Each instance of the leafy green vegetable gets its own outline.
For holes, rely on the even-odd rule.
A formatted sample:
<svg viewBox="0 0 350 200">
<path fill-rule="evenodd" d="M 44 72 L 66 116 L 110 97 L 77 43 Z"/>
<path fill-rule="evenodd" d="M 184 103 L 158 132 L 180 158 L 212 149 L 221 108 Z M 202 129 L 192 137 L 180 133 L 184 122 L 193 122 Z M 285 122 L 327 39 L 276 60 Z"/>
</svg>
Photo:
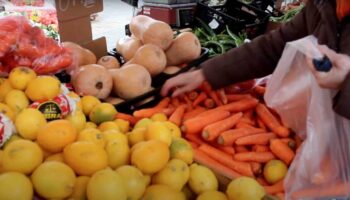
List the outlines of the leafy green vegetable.
<svg viewBox="0 0 350 200">
<path fill-rule="evenodd" d="M 297 14 L 301 12 L 301 11 L 304 7 L 304 4 L 302 4 L 298 7 L 293 9 L 291 9 L 285 12 L 282 16 L 276 17 L 270 17 L 270 21 L 274 22 L 285 23 L 291 21 Z"/>
</svg>

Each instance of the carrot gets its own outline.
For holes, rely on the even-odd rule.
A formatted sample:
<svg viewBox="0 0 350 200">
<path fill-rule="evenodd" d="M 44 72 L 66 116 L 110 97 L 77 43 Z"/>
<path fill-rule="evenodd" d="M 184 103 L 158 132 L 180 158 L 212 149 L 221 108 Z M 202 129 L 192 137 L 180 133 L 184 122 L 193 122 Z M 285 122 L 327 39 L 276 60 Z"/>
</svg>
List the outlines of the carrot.
<svg viewBox="0 0 350 200">
<path fill-rule="evenodd" d="M 343 181 L 341 182 L 329 184 L 325 184 L 322 188 L 321 186 L 317 187 L 313 187 L 305 188 L 299 190 L 292 193 L 292 199 L 306 199 L 311 198 L 315 199 L 317 198 L 326 197 L 347 196 L 349 195 L 350 182 Z"/>
<path fill-rule="evenodd" d="M 180 126 L 185 112 L 186 106 L 187 105 L 181 105 L 177 107 L 171 116 L 170 116 L 168 121 L 172 122 L 178 126 Z"/>
<path fill-rule="evenodd" d="M 205 99 L 204 104 L 204 105 L 206 108 L 211 109 L 215 107 L 215 103 L 213 99 L 209 98 L 210 99 Z"/>
<path fill-rule="evenodd" d="M 252 149 L 253 151 L 258 152 L 268 152 L 269 151 L 269 147 L 264 145 L 254 145 Z"/>
<path fill-rule="evenodd" d="M 269 152 L 244 152 L 242 153 L 237 153 L 234 155 L 234 159 L 238 161 L 249 162 L 253 162 L 266 163 L 271 160 L 275 159 L 275 157 L 273 153 Z"/>
<path fill-rule="evenodd" d="M 254 174 L 257 175 L 261 174 L 262 172 L 262 164 L 257 162 L 250 162 L 251 167 Z"/>
<path fill-rule="evenodd" d="M 206 143 L 197 135 L 192 134 L 188 134 L 184 136 L 186 137 L 185 138 L 190 141 L 199 145 L 204 144 Z"/>
<path fill-rule="evenodd" d="M 242 137 L 238 139 L 237 139 L 235 143 L 238 145 L 267 145 L 269 143 L 270 139 L 276 138 L 276 135 L 273 133 L 259 133 L 261 134 L 250 135 Z"/>
<path fill-rule="evenodd" d="M 284 192 L 280 192 L 282 193 L 278 193 L 274 195 L 280 200 L 284 200 L 285 198 L 285 193 Z"/>
<path fill-rule="evenodd" d="M 222 106 L 223 105 L 221 101 L 220 101 L 218 96 L 216 92 L 214 91 L 210 91 L 209 95 L 214 101 L 217 106 Z"/>
<path fill-rule="evenodd" d="M 168 117 L 172 115 L 172 114 L 175 110 L 175 108 L 165 108 L 160 112 L 163 113 L 167 116 L 168 116 Z"/>
<path fill-rule="evenodd" d="M 251 167 L 249 163 L 240 162 L 234 161 L 230 155 L 219 150 L 214 147 L 204 144 L 202 144 L 198 149 L 205 153 L 210 157 L 211 157 L 215 160 L 216 160 L 220 163 L 232 169 L 245 176 L 255 177 L 254 176 L 254 175 Z"/>
<path fill-rule="evenodd" d="M 247 117 L 243 116 L 240 120 L 239 122 L 240 122 L 254 126 L 255 124 L 255 122 L 254 122 L 250 119 Z"/>
<path fill-rule="evenodd" d="M 270 142 L 270 148 L 273 153 L 280 159 L 286 163 L 288 165 L 291 163 L 295 155 L 295 154 L 291 148 L 286 144 L 279 139 L 272 139 Z"/>
<path fill-rule="evenodd" d="M 265 130 L 267 130 L 267 129 L 265 125 L 260 118 L 257 118 L 257 122 L 258 126 L 259 127 Z"/>
<path fill-rule="evenodd" d="M 253 125 L 255 122 L 254 123 L 255 120 L 254 111 L 252 110 L 247 110 L 249 111 L 245 111 L 243 114 L 243 117 L 245 117 L 252 121 Z"/>
<path fill-rule="evenodd" d="M 217 148 L 226 153 L 231 154 L 229 155 L 234 155 L 235 153 L 235 149 L 231 146 L 218 146 Z"/>
<path fill-rule="evenodd" d="M 237 139 L 245 136 L 252 135 L 265 132 L 261 129 L 253 128 L 241 128 L 239 129 L 232 129 L 221 133 L 217 140 L 217 143 L 225 146 L 232 145 Z"/>
<path fill-rule="evenodd" d="M 202 134 L 202 137 L 206 140 L 211 141 L 217 138 L 220 134 L 221 133 L 230 129 L 233 128 L 238 121 L 242 116 L 243 115 L 240 111 L 240 113 L 235 114 L 223 120 L 208 125 L 204 127 Z"/>
<path fill-rule="evenodd" d="M 162 99 L 155 107 L 156 108 L 166 108 L 169 104 L 171 99 L 168 97 L 166 97 Z"/>
<path fill-rule="evenodd" d="M 252 109 L 256 107 L 259 101 L 257 99 L 253 98 L 247 98 L 239 101 L 234 102 L 221 106 L 220 109 L 221 109 L 232 112 L 241 112 L 246 111 Z"/>
<path fill-rule="evenodd" d="M 295 133 L 294 139 L 296 144 L 296 148 L 299 148 L 302 143 L 302 139 L 296 134 Z"/>
<path fill-rule="evenodd" d="M 255 86 L 254 89 L 253 89 L 256 94 L 262 96 L 264 95 L 266 91 L 266 87 L 261 86 L 257 85 L 259 86 Z"/>
<path fill-rule="evenodd" d="M 324 154 L 320 164 L 319 165 L 319 169 L 313 172 L 310 179 L 311 179 L 311 183 L 318 185 L 329 183 L 332 179 L 333 178 L 338 176 L 338 171 L 340 171 L 336 169 L 336 164 L 335 166 L 333 160 L 329 154 L 328 152 L 325 156 Z"/>
<path fill-rule="evenodd" d="M 193 110 L 192 103 L 186 94 L 185 96 L 184 94 L 184 99 L 186 103 L 187 107 L 188 112 L 189 111 Z"/>
<path fill-rule="evenodd" d="M 260 103 L 259 103 L 256 108 L 256 112 L 257 114 L 264 123 L 270 130 L 274 132 L 281 137 L 288 137 L 288 136 L 290 132 L 289 130 L 281 125 L 278 120 L 269 110 L 266 106 Z"/>
<path fill-rule="evenodd" d="M 198 97 L 198 93 L 195 91 L 190 92 L 188 94 L 188 98 L 192 101 L 193 101 Z"/>
<path fill-rule="evenodd" d="M 288 145 L 291 149 L 295 150 L 296 148 L 296 143 L 293 139 L 289 138 L 282 138 L 281 141 Z"/>
<path fill-rule="evenodd" d="M 274 184 L 270 186 L 264 186 L 265 190 L 268 194 L 273 194 L 280 193 L 284 192 L 284 179 L 281 180 Z"/>
<path fill-rule="evenodd" d="M 225 88 L 225 92 L 228 94 L 236 94 L 241 92 L 241 89 L 234 84 L 226 87 Z"/>
<path fill-rule="evenodd" d="M 217 92 L 217 94 L 223 104 L 227 104 L 228 102 L 228 98 L 227 100 L 226 94 L 224 89 L 219 89 Z"/>
<path fill-rule="evenodd" d="M 135 111 L 134 110 L 133 116 L 139 118 L 148 118 L 157 113 L 162 113 L 164 109 L 165 108 L 156 107 L 152 107 L 154 108 L 147 108 Z"/>
<path fill-rule="evenodd" d="M 214 171 L 221 174 L 226 177 L 230 179 L 234 179 L 242 176 L 242 175 L 228 167 L 220 163 L 208 156 L 205 153 L 198 149 L 194 149 L 194 160 L 198 163 L 204 165 L 208 167 Z"/>
<path fill-rule="evenodd" d="M 239 153 L 248 152 L 250 151 L 244 146 L 235 146 L 235 152 Z"/>
<path fill-rule="evenodd" d="M 262 177 L 258 177 L 256 178 L 257 182 L 259 182 L 260 185 L 265 186 L 269 185 L 266 180 Z"/>
<path fill-rule="evenodd" d="M 238 129 L 243 128 L 256 128 L 250 124 L 244 123 L 246 122 L 239 121 L 236 125 L 235 127 Z"/>
<path fill-rule="evenodd" d="M 183 119 L 183 121 L 185 121 L 191 118 L 193 118 L 200 114 L 201 113 L 205 112 L 206 110 L 206 109 L 202 107 L 198 107 L 196 108 L 191 111 L 185 113 Z"/>
<path fill-rule="evenodd" d="M 129 122 L 131 126 L 132 125 L 135 125 L 137 123 L 137 119 L 133 116 L 128 114 L 118 112 L 115 116 L 116 119 L 122 119 Z"/>
<path fill-rule="evenodd" d="M 200 147 L 198 146 L 200 145 L 194 142 L 189 141 L 189 142 L 191 145 L 193 149 Z"/>
<path fill-rule="evenodd" d="M 179 98 L 175 97 L 176 98 L 172 98 L 171 103 L 172 105 L 176 107 L 181 105 L 180 104 Z"/>
<path fill-rule="evenodd" d="M 210 116 L 200 117 L 196 117 L 192 119 L 190 119 L 184 122 L 182 127 L 182 131 L 188 134 L 193 134 L 200 133 L 204 127 L 208 124 L 211 124 L 226 118 L 230 115 L 230 113 L 226 111 L 221 110 L 217 110 L 217 111 L 212 113 Z"/>
<path fill-rule="evenodd" d="M 229 101 L 227 102 L 232 102 L 237 101 L 248 98 L 254 98 L 249 94 L 228 94 L 230 95 L 226 95 L 227 100 Z"/>
<path fill-rule="evenodd" d="M 212 88 L 210 84 L 208 83 L 210 82 L 204 81 L 200 87 L 201 90 L 204 91 L 209 97 L 209 95 L 212 90 Z"/>
<path fill-rule="evenodd" d="M 193 102 L 193 107 L 196 107 L 200 104 L 205 101 L 206 98 L 207 100 L 207 96 L 205 92 L 201 92 Z"/>
</svg>

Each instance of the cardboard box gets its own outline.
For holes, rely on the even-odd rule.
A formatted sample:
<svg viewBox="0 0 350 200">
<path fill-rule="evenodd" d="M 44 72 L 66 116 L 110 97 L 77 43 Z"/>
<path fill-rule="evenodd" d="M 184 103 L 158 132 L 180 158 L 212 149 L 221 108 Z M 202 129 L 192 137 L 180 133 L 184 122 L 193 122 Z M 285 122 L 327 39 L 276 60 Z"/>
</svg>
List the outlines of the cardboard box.
<svg viewBox="0 0 350 200">
<path fill-rule="evenodd" d="M 104 37 L 93 40 L 91 22 L 90 15 L 96 13 L 103 11 L 103 0 L 55 0 L 55 4 L 56 8 L 59 27 L 59 32 L 61 41 L 69 41 L 74 42 L 92 51 L 99 58 L 107 54 L 107 49 L 106 38 Z"/>
</svg>

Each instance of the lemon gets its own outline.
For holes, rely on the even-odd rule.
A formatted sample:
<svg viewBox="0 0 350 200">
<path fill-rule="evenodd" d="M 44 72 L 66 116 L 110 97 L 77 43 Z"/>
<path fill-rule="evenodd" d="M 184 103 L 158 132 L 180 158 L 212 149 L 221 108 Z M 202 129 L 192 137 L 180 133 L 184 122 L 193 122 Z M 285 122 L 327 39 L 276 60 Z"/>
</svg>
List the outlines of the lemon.
<svg viewBox="0 0 350 200">
<path fill-rule="evenodd" d="M 140 142 L 145 141 L 145 134 L 147 130 L 146 128 L 136 128 L 138 129 L 134 129 L 130 132 L 129 132 L 126 134 L 129 142 L 130 146 L 132 146 Z"/>
<path fill-rule="evenodd" d="M 128 144 L 128 139 L 126 135 L 116 130 L 108 130 L 103 132 L 102 133 L 103 137 L 106 142 L 113 140 L 118 140 L 116 141 L 121 142 L 127 144 Z"/>
<path fill-rule="evenodd" d="M 45 162 L 50 161 L 55 161 L 59 162 L 64 163 L 64 158 L 62 153 L 56 153 L 58 154 L 53 154 L 49 156 L 45 159 Z"/>
<path fill-rule="evenodd" d="M 198 196 L 196 200 L 227 200 L 227 198 L 225 194 L 221 192 L 213 190 L 208 190 L 210 191 L 207 191 L 203 193 L 199 196 Z"/>
<path fill-rule="evenodd" d="M 248 200 L 246 199 L 253 200 L 261 200 L 265 195 L 265 191 L 263 187 L 254 179 L 249 177 L 239 177 L 230 182 L 227 188 L 226 193 L 229 199 L 230 200 Z"/>
<path fill-rule="evenodd" d="M 265 178 L 268 183 L 272 184 L 276 183 L 281 180 L 285 177 L 288 171 L 288 168 L 285 163 L 279 160 L 270 160 L 265 166 L 263 170 L 263 174 Z"/>
<path fill-rule="evenodd" d="M 145 191 L 149 181 L 148 181 L 146 176 L 144 176 L 140 170 L 133 166 L 128 165 L 124 165 L 116 169 L 116 171 L 122 178 L 124 182 L 126 188 L 127 198 L 129 200 L 139 200 L 142 196 Z"/>
<path fill-rule="evenodd" d="M 177 191 L 170 187 L 166 185 L 155 184 L 157 185 L 152 185 L 147 188 L 144 195 L 143 196 L 142 200 L 185 200 L 185 195 L 182 193 Z"/>
<path fill-rule="evenodd" d="M 10 72 L 9 76 L 9 80 L 11 84 L 11 86 L 15 89 L 21 90 L 25 90 L 26 89 L 29 82 L 37 77 L 36 73 L 31 68 L 25 67 L 17 67 Z"/>
<path fill-rule="evenodd" d="M 155 174 L 152 178 L 152 182 L 156 184 L 160 184 L 167 185 L 178 191 L 180 191 L 187 182 L 189 180 L 190 172 L 189 168 L 185 162 L 181 160 L 177 159 L 171 159 L 166 165 L 163 169 Z"/>
<path fill-rule="evenodd" d="M 130 122 L 122 119 L 116 119 L 115 122 L 118 126 L 121 132 L 125 133 L 129 131 L 130 129 Z"/>
<path fill-rule="evenodd" d="M 86 125 L 86 118 L 83 112 L 78 110 L 77 110 L 75 111 L 74 111 L 68 115 L 65 119 L 69 121 L 76 129 L 78 131 L 80 131 L 84 129 Z"/>
<path fill-rule="evenodd" d="M 218 181 L 216 178 L 215 174 L 208 168 L 204 166 L 196 164 L 192 164 L 190 167 L 190 175 L 189 182 L 188 182 L 191 189 L 198 195 L 199 195 L 204 192 L 210 190 L 217 190 L 218 188 Z"/>
<path fill-rule="evenodd" d="M 106 169 L 98 171 L 94 174 L 93 175 L 89 181 L 87 187 L 87 195 L 89 200 L 127 200 L 126 188 L 125 188 L 122 177 L 116 172 L 111 170 L 112 169 Z"/>
<path fill-rule="evenodd" d="M 135 124 L 134 129 L 141 128 L 147 128 L 148 125 L 153 122 L 151 119 L 147 118 L 144 118 L 140 120 Z"/>
<path fill-rule="evenodd" d="M 167 116 L 163 113 L 158 113 L 154 114 L 151 118 L 152 119 L 150 120 L 163 122 L 167 121 Z"/>
<path fill-rule="evenodd" d="M 0 150 L 0 173 L 3 173 L 4 172 L 3 167 L 3 157 L 4 153 L 3 150 Z"/>
<path fill-rule="evenodd" d="M 170 157 L 173 158 L 177 158 L 182 160 L 188 164 L 192 164 L 194 156 L 193 149 L 192 151 L 192 147 L 189 143 L 189 142 L 182 138 L 173 138 L 172 142 L 170 146 Z"/>
<path fill-rule="evenodd" d="M 1 174 L 0 177 L 0 199 L 5 200 L 32 200 L 33 196 L 33 187 L 29 179 L 24 175 L 20 173 L 16 172 L 6 172 L 8 173 Z"/>
<path fill-rule="evenodd" d="M 81 98 L 82 108 L 83 106 L 83 111 L 86 116 L 88 116 L 92 110 L 95 106 L 101 103 L 101 101 L 97 98 L 93 96 L 89 96 L 88 94 L 88 96 L 84 96 Z"/>
<path fill-rule="evenodd" d="M 7 146 L 14 141 L 21 139 L 24 139 L 20 136 L 15 134 L 11 136 L 5 143 L 2 148 L 5 149 L 6 147 Z"/>
<path fill-rule="evenodd" d="M 107 121 L 112 121 L 117 113 L 117 111 L 113 105 L 108 103 L 102 103 L 97 105 L 91 110 L 91 111 L 89 115 L 90 120 L 96 124 L 100 124 Z"/>
<path fill-rule="evenodd" d="M 148 140 L 156 139 L 161 141 L 165 143 L 169 146 L 170 146 L 172 140 L 172 136 L 170 130 L 161 122 L 156 122 L 158 121 L 154 122 L 153 122 L 148 125 L 146 134 L 145 135 L 145 139 Z"/>
<path fill-rule="evenodd" d="M 103 135 L 100 130 L 93 128 L 89 128 L 91 129 L 85 129 L 80 132 L 79 132 L 78 136 L 77 141 L 87 141 L 92 142 L 96 144 L 102 148 L 104 148 L 106 144 L 106 142 Z"/>
<path fill-rule="evenodd" d="M 14 171 L 26 174 L 30 174 L 34 169 L 42 163 L 43 159 L 43 153 L 38 144 L 35 143 L 31 141 L 27 140 L 20 139 L 12 142 L 4 149 L 3 162 L 3 169 L 6 171 Z"/>
<path fill-rule="evenodd" d="M 79 176 L 78 178 L 77 176 L 74 187 L 73 192 L 69 197 L 68 200 L 83 200 L 87 199 L 87 193 L 86 195 L 87 185 L 90 179 L 90 177 L 86 176 Z"/>
<path fill-rule="evenodd" d="M 91 122 L 86 122 L 85 127 L 85 129 L 90 128 L 97 128 L 97 125 L 95 123 Z"/>
<path fill-rule="evenodd" d="M 35 140 L 37 136 L 38 130 L 46 124 L 47 122 L 45 117 L 39 110 L 31 108 L 27 108 L 23 110 L 17 115 L 15 122 L 15 125 L 16 129 L 21 136 L 26 139 L 31 140 Z"/>
<path fill-rule="evenodd" d="M 128 164 L 130 159 L 130 149 L 127 143 L 126 142 L 114 139 L 108 142 L 105 149 L 107 149 L 106 150 L 108 157 L 109 166 L 113 169 L 114 169 L 120 166 Z"/>
<path fill-rule="evenodd" d="M 118 125 L 113 121 L 108 121 L 101 123 L 98 127 L 98 129 L 102 132 L 108 130 L 116 130 L 120 131 L 120 129 Z"/>
<path fill-rule="evenodd" d="M 5 98 L 5 104 L 6 104 L 13 110 L 15 114 L 17 114 L 22 110 L 28 107 L 29 105 L 29 101 L 24 92 L 20 90 L 10 90 L 12 91 L 8 92 Z"/>
<path fill-rule="evenodd" d="M 25 91 L 25 93 L 30 100 L 33 101 L 38 101 L 49 100 L 55 97 L 60 94 L 61 89 L 61 85 L 59 80 L 51 76 L 38 76 L 38 77 L 30 81 Z"/>
<path fill-rule="evenodd" d="M 14 121 L 15 119 L 15 114 L 13 110 L 7 105 L 2 103 L 0 103 L 0 113 L 1 113 L 7 116 L 10 120 Z"/>
<path fill-rule="evenodd" d="M 181 131 L 179 127 L 175 124 L 169 121 L 165 121 L 167 122 L 164 122 L 165 126 L 169 129 L 173 138 L 176 137 L 176 138 L 181 137 Z"/>
<path fill-rule="evenodd" d="M 4 81 L 0 86 L 0 102 L 3 102 L 8 92 L 9 92 L 14 89 L 11 85 L 9 80 L 8 79 Z"/>
<path fill-rule="evenodd" d="M 31 176 L 31 179 L 34 186 L 36 192 L 41 196 L 47 199 L 54 199 L 52 198 L 62 199 L 70 196 L 73 192 L 74 187 L 76 179 L 74 172 L 70 167 L 63 163 L 54 161 L 49 161 L 42 164 L 35 170 Z"/>
</svg>

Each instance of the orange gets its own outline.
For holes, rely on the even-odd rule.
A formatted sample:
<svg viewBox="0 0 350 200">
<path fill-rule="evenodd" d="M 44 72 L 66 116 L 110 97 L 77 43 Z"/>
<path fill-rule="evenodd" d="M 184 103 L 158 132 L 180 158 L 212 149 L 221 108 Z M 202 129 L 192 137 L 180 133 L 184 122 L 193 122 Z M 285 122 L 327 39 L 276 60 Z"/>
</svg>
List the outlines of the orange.
<svg viewBox="0 0 350 200">
<path fill-rule="evenodd" d="M 116 130 L 120 131 L 120 129 L 117 123 L 113 121 L 109 121 L 101 123 L 98 127 L 98 129 L 102 132 L 109 130 Z"/>
<path fill-rule="evenodd" d="M 46 125 L 39 129 L 37 136 L 37 141 L 42 147 L 50 152 L 55 153 L 61 152 L 65 146 L 75 141 L 77 136 L 77 132 L 73 125 L 68 121 L 66 120 L 57 120 L 47 123 Z"/>
<path fill-rule="evenodd" d="M 92 142 L 86 141 L 79 141 L 71 144 L 64 148 L 63 154 L 65 162 L 79 175 L 85 175 L 89 176 L 98 171 L 107 167 L 108 165 L 108 159 L 106 151 L 102 148 Z"/>
<path fill-rule="evenodd" d="M 104 135 L 98 129 L 94 128 L 87 128 L 89 129 L 85 129 L 79 132 L 78 136 L 77 141 L 89 141 L 93 142 L 103 148 L 105 147 L 106 142 L 104 138 Z"/>
</svg>

